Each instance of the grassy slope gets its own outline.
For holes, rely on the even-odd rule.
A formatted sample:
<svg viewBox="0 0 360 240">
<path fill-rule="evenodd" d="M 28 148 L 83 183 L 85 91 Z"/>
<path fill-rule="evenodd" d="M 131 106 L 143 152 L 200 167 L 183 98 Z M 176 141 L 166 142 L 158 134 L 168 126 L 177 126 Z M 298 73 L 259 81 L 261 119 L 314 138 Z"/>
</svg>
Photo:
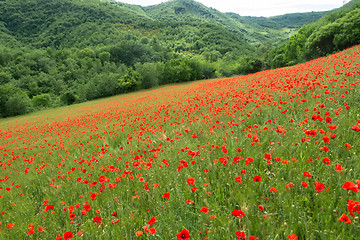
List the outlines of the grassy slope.
<svg viewBox="0 0 360 240">
<path fill-rule="evenodd" d="M 147 237 L 143 227 L 154 228 L 156 237 L 173 239 L 183 228 L 189 229 L 191 239 L 235 239 L 235 231 L 244 231 L 261 239 L 287 239 L 288 234 L 296 234 L 299 239 L 340 239 L 355 240 L 360 233 L 359 219 L 350 216 L 347 208 L 348 199 L 360 201 L 358 193 L 341 188 L 346 181 L 354 182 L 360 175 L 358 133 L 350 129 L 358 122 L 360 48 L 357 46 L 346 51 L 300 65 L 229 79 L 221 79 L 168 87 L 126 95 L 74 106 L 9 120 L 0 120 L 1 168 L 0 210 L 4 211 L 1 219 L 3 228 L 0 233 L 1 239 L 26 239 L 30 223 L 34 224 L 35 238 L 53 238 L 68 231 L 82 239 L 117 238 L 135 239 L 135 233 L 140 230 Z M 352 225 L 338 220 L 342 214 L 349 215 Z M 241 219 L 235 216 L 233 210 L 242 210 L 245 215 Z M 45 211 L 45 205 L 54 205 L 54 210 Z M 254 176 L 262 176 L 261 182 L 254 182 Z M 156 222 L 150 226 L 150 217 L 156 217 Z M 324 183 L 317 191 L 314 184 Z M 90 204 L 91 210 L 83 210 L 86 204 Z M 39 233 L 38 226 L 44 227 L 45 231 Z M 303 176 L 306 170 L 312 177 Z M 193 178 L 195 185 L 190 184 L 189 178 Z M 259 210 L 258 205 L 263 205 L 264 211 Z M 102 218 L 95 224 L 96 217 Z M 185 200 L 193 200 L 189 205 Z M 344 147 L 347 142 L 351 148 Z M 277 191 L 271 192 L 273 186 Z"/>
</svg>

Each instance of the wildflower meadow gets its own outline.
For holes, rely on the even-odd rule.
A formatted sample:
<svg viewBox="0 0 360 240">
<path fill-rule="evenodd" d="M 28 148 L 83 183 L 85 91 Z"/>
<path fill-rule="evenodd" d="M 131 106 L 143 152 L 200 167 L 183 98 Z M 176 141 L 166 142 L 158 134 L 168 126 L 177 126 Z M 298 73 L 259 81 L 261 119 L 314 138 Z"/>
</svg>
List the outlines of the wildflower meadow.
<svg viewBox="0 0 360 240">
<path fill-rule="evenodd" d="M 0 239 L 180 239 L 303 240 L 360 239 L 360 45 L 341 52 L 291 67 L 265 71 L 250 75 L 224 79 L 217 79 L 167 86 L 61 108 L 37 112 L 30 115 L 0 120 Z"/>
</svg>

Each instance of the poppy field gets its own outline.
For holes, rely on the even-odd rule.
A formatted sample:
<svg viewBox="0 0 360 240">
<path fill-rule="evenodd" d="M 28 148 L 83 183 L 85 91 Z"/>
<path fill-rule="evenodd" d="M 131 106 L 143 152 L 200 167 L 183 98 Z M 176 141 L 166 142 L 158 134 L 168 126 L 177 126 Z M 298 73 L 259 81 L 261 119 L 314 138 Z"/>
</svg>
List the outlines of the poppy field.
<svg viewBox="0 0 360 240">
<path fill-rule="evenodd" d="M 360 229 L 360 45 L 341 52 L 295 66 L 226 79 L 217 79 L 164 87 L 36 113 L 29 115 L 0 121 L 0 239 L 225 239 L 258 240 L 273 239 L 300 240 L 359 239 Z"/>
</svg>

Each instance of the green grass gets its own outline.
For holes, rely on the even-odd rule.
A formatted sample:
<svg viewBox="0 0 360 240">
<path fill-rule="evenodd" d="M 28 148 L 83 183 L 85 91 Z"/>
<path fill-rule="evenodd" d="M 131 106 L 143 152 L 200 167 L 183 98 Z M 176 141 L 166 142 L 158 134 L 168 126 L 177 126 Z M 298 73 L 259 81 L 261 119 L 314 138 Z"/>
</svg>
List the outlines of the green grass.
<svg viewBox="0 0 360 240">
<path fill-rule="evenodd" d="M 183 229 L 189 230 L 191 239 L 236 239 L 236 231 L 245 231 L 247 240 L 251 235 L 262 239 L 287 239 L 292 234 L 306 240 L 356 239 L 360 232 L 358 212 L 353 218 L 348 211 L 348 199 L 360 202 L 359 193 L 343 189 L 344 182 L 350 181 L 356 184 L 360 174 L 359 153 L 359 133 L 351 129 L 359 120 L 360 49 L 356 46 L 343 52 L 290 68 L 279 69 L 228 79 L 217 79 L 169 86 L 36 113 L 29 115 L 0 121 L 0 183 L 1 239 L 51 239 L 71 233 L 75 239 L 176 239 L 176 234 Z M 318 193 L 315 189 L 315 182 L 324 183 L 324 189 Z M 338 220 L 343 214 L 349 216 L 351 225 Z M 240 219 L 232 214 L 234 210 L 242 210 L 245 215 Z M 335 170 L 337 164 L 342 164 L 343 172 Z M 54 205 L 54 210 L 44 211 L 47 205 Z M 151 235 L 144 230 L 154 228 L 156 232 Z M 195 178 L 194 186 L 187 183 L 189 178 Z M 325 157 L 331 159 L 328 166 L 322 161 Z M 153 225 L 147 224 L 152 217 L 157 217 Z M 261 176 L 261 182 L 254 182 L 254 176 Z M 330 142 L 324 143 L 323 136 L 329 136 Z M 204 207 L 209 208 L 207 213 L 199 211 Z M 313 177 L 304 177 L 305 170 Z M 135 236 L 138 231 L 144 232 L 140 237 Z M 303 181 L 308 183 L 307 189 L 302 186 Z M 164 193 L 170 193 L 170 198 L 164 198 Z M 100 222 L 94 222 L 95 217 L 101 217 Z M 85 211 L 85 205 L 90 205 L 90 210 Z M 317 134 L 309 135 L 308 129 Z M 347 142 L 352 148 L 344 148 Z M 259 204 L 265 208 L 260 212 Z M 34 230 L 34 234 L 28 235 L 30 230 Z M 324 146 L 330 149 L 324 152 Z M 337 138 L 330 138 L 335 133 Z"/>
</svg>

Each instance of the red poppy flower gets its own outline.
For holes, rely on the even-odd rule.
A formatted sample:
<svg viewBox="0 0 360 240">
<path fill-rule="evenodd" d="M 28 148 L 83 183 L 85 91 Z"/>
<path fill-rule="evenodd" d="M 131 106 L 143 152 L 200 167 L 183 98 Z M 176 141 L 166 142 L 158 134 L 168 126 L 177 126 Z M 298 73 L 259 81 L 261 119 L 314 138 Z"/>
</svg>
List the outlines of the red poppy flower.
<svg viewBox="0 0 360 240">
<path fill-rule="evenodd" d="M 338 171 L 340 171 L 342 173 L 344 169 L 345 168 L 341 168 L 343 167 L 339 164 L 336 164 L 335 170 Z"/>
<path fill-rule="evenodd" d="M 45 211 L 50 211 L 54 209 L 54 206 L 52 205 L 48 205 L 45 207 Z"/>
<path fill-rule="evenodd" d="M 104 183 L 106 180 L 105 175 L 104 177 L 103 175 L 99 177 L 99 183 Z"/>
<path fill-rule="evenodd" d="M 201 208 L 200 212 L 202 212 L 206 214 L 210 211 L 209 210 L 208 208 L 204 206 L 204 207 Z"/>
<path fill-rule="evenodd" d="M 89 212 L 89 211 L 91 208 L 91 206 L 87 204 L 84 206 L 84 210 L 87 212 Z"/>
<path fill-rule="evenodd" d="M 92 199 L 92 201 L 96 200 L 96 198 L 99 193 L 93 192 L 93 194 L 92 192 L 90 196 Z"/>
<path fill-rule="evenodd" d="M 337 129 L 337 125 L 329 125 L 329 129 L 336 130 Z"/>
<path fill-rule="evenodd" d="M 349 214 L 354 217 L 356 216 L 353 214 L 354 212 L 360 214 L 360 202 L 356 201 L 355 201 L 348 199 L 348 206 Z"/>
<path fill-rule="evenodd" d="M 195 179 L 193 178 L 188 178 L 187 180 L 187 184 L 190 185 L 194 185 L 195 183 Z"/>
<path fill-rule="evenodd" d="M 314 183 L 315 187 L 315 191 L 319 192 L 318 193 L 324 190 L 325 188 L 324 184 L 320 182 L 316 182 Z"/>
<path fill-rule="evenodd" d="M 154 222 L 157 222 L 156 217 L 151 217 L 151 218 L 147 223 L 148 225 L 152 225 L 156 223 Z"/>
<path fill-rule="evenodd" d="M 156 233 L 156 229 L 153 227 L 151 228 L 149 228 L 148 232 L 151 236 L 152 235 Z"/>
<path fill-rule="evenodd" d="M 348 223 L 351 224 L 351 220 L 349 218 L 346 214 L 342 214 L 342 216 L 337 220 L 344 222 L 344 223 Z"/>
<path fill-rule="evenodd" d="M 323 139 L 324 143 L 329 143 L 330 142 L 330 138 L 326 136 L 323 136 Z"/>
<path fill-rule="evenodd" d="M 271 157 L 271 154 L 265 153 L 264 156 L 265 161 L 266 160 L 271 159 L 272 155 Z"/>
<path fill-rule="evenodd" d="M 312 177 L 312 176 L 309 172 L 305 171 L 304 174 L 305 177 Z"/>
<path fill-rule="evenodd" d="M 34 224 L 33 223 L 29 223 L 31 224 L 28 224 L 28 229 L 33 229 L 34 228 Z"/>
<path fill-rule="evenodd" d="M 289 183 L 285 185 L 285 190 L 288 191 L 289 191 L 290 188 L 294 188 L 295 187 L 294 183 L 290 182 Z"/>
<path fill-rule="evenodd" d="M 239 210 L 233 210 L 232 213 L 232 215 L 241 219 L 244 217 L 245 213 L 243 211 Z"/>
<path fill-rule="evenodd" d="M 163 198 L 168 199 L 170 198 L 170 193 L 168 192 L 164 193 L 163 194 Z"/>
<path fill-rule="evenodd" d="M 239 176 L 234 179 L 240 184 L 242 183 L 242 179 L 241 176 Z"/>
<path fill-rule="evenodd" d="M 176 234 L 176 235 L 178 239 L 179 240 L 188 240 L 190 238 L 189 231 L 186 229 L 182 229 L 182 231 Z"/>
<path fill-rule="evenodd" d="M 323 161 L 325 165 L 330 165 L 331 160 L 329 158 L 325 157 L 324 156 Z"/>
<path fill-rule="evenodd" d="M 69 231 L 67 232 L 65 232 L 64 235 L 64 240 L 71 239 L 73 238 L 73 233 Z"/>
<path fill-rule="evenodd" d="M 353 126 L 352 125 L 351 129 L 357 132 L 360 132 L 360 126 L 355 126 L 357 125 Z"/>
<path fill-rule="evenodd" d="M 290 234 L 292 235 L 288 235 L 288 240 L 297 240 L 297 236 L 294 234 Z"/>
<path fill-rule="evenodd" d="M 348 181 L 346 181 L 342 187 L 342 188 L 346 190 L 350 190 L 355 192 L 359 192 L 360 190 L 359 191 L 359 186 L 352 182 Z"/>
<path fill-rule="evenodd" d="M 252 179 L 256 182 L 261 182 L 262 178 L 261 176 L 255 175 L 254 179 Z"/>
<path fill-rule="evenodd" d="M 238 231 L 235 233 L 237 238 L 239 239 L 237 240 L 245 240 L 245 232 L 241 231 L 243 232 L 240 231 Z"/>
<path fill-rule="evenodd" d="M 277 192 L 277 189 L 274 187 L 272 187 L 268 190 L 271 192 Z"/>
<path fill-rule="evenodd" d="M 99 223 L 101 221 L 101 217 L 97 216 L 93 218 L 93 220 L 95 223 Z"/>
</svg>

